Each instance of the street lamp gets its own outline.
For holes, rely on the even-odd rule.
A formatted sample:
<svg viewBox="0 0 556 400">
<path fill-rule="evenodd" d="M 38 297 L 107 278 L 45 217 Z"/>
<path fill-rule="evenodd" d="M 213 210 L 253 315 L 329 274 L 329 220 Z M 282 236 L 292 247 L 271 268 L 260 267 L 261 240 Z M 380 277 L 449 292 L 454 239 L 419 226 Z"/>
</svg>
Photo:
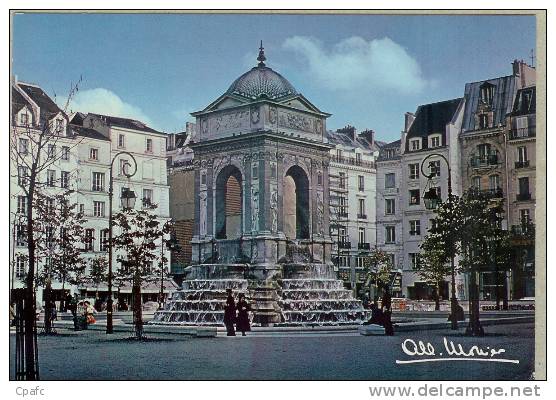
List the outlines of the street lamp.
<svg viewBox="0 0 556 400">
<path fill-rule="evenodd" d="M 447 202 L 450 212 L 450 218 L 453 218 L 453 199 L 451 175 L 451 169 L 448 160 L 442 155 L 434 152 L 423 159 L 420 167 L 422 175 L 428 179 L 428 184 L 432 183 L 432 178 L 438 175 L 437 174 L 436 166 L 432 161 L 428 164 L 430 172 L 428 174 L 424 171 L 424 167 L 426 160 L 432 157 L 438 157 L 444 160 L 446 163 L 448 171 L 448 197 Z M 457 315 L 457 311 L 458 301 L 455 292 L 455 265 L 453 249 L 454 244 L 450 234 L 446 238 L 449 243 L 451 263 L 451 330 L 458 330 Z M 431 210 L 436 209 L 441 202 L 441 200 L 436 189 L 431 186 L 426 192 L 423 197 L 423 200 L 427 209 Z"/>
<path fill-rule="evenodd" d="M 113 321 L 112 276 L 113 248 L 113 217 L 112 213 L 113 191 L 113 165 L 115 160 L 122 154 L 128 155 L 133 161 L 134 165 L 134 169 L 132 173 L 130 173 L 127 167 L 131 164 L 126 161 L 125 165 L 122 166 L 121 173 L 128 178 L 131 178 L 137 171 L 137 163 L 134 157 L 131 153 L 125 151 L 121 151 L 112 158 L 109 170 L 109 230 L 108 247 L 109 247 L 108 280 L 107 320 L 106 333 L 113 334 Z M 127 189 L 122 191 L 121 199 L 122 201 L 121 205 L 125 209 L 130 209 L 135 206 L 136 196 L 132 190 Z"/>
<path fill-rule="evenodd" d="M 171 252 L 181 252 L 181 247 L 178 242 L 175 232 L 176 231 L 172 231 L 170 239 L 166 243 L 167 248 Z M 162 308 L 164 297 L 164 247 L 162 244 L 161 271 L 161 279 L 159 308 Z"/>
</svg>

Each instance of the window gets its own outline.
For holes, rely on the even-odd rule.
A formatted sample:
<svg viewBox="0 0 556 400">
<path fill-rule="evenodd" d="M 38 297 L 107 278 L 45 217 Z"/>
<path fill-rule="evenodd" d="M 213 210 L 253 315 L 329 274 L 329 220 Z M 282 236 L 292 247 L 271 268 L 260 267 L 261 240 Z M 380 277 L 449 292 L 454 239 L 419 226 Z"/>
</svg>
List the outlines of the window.
<svg viewBox="0 0 556 400">
<path fill-rule="evenodd" d="M 85 251 L 93 251 L 94 249 L 94 229 L 86 229 L 85 232 Z"/>
<path fill-rule="evenodd" d="M 63 146 L 62 148 L 61 155 L 61 159 L 66 161 L 69 160 L 69 147 L 67 146 Z"/>
<path fill-rule="evenodd" d="M 420 265 L 420 258 L 418 253 L 409 253 L 410 263 L 410 267 L 413 269 L 417 269 Z"/>
<path fill-rule="evenodd" d="M 336 151 L 336 155 L 339 161 L 340 160 L 342 159 L 342 151 L 341 149 L 337 149 Z"/>
<path fill-rule="evenodd" d="M 20 121 L 21 125 L 26 126 L 29 124 L 29 118 L 27 112 L 20 114 Z"/>
<path fill-rule="evenodd" d="M 143 189 L 143 206 L 149 206 L 153 204 L 153 190 L 151 189 Z"/>
<path fill-rule="evenodd" d="M 346 217 L 346 219 L 348 215 L 347 208 L 347 198 L 342 196 L 340 197 L 339 198 L 339 211 L 340 217 Z"/>
<path fill-rule="evenodd" d="M 409 190 L 409 205 L 419 205 L 420 203 L 420 193 L 419 189 Z"/>
<path fill-rule="evenodd" d="M 84 208 L 84 204 L 79 204 L 79 213 L 83 215 L 85 210 Z"/>
<path fill-rule="evenodd" d="M 16 246 L 26 246 L 27 244 L 27 228 L 25 224 L 18 224 L 16 227 Z"/>
<path fill-rule="evenodd" d="M 102 252 L 108 251 L 109 249 L 109 231 L 108 229 L 104 229 L 100 231 L 100 249 L 98 249 Z"/>
<path fill-rule="evenodd" d="M 92 191 L 103 191 L 104 189 L 104 173 L 97 172 L 93 172 L 92 187 Z"/>
<path fill-rule="evenodd" d="M 429 225 L 429 231 L 436 231 L 438 227 L 437 224 L 437 220 L 433 218 L 429 220 L 430 227 Z"/>
<path fill-rule="evenodd" d="M 421 140 L 419 139 L 415 139 L 410 141 L 410 149 L 413 151 L 419 150 L 420 148 Z"/>
<path fill-rule="evenodd" d="M 322 185 L 323 181 L 322 180 L 322 174 L 320 171 L 317 176 L 317 182 L 319 186 Z M 271 170 L 272 174 L 272 176 L 270 177 L 275 178 L 276 176 L 276 171 L 274 165 Z"/>
<path fill-rule="evenodd" d="M 358 202 L 359 207 L 359 211 L 358 218 L 362 218 L 362 219 L 366 218 L 365 211 L 365 199 L 359 199 Z"/>
<path fill-rule="evenodd" d="M 518 148 L 518 160 L 520 163 L 524 163 L 528 161 L 527 152 L 527 147 L 523 146 L 519 147 Z"/>
<path fill-rule="evenodd" d="M 386 243 L 395 243 L 396 239 L 395 230 L 395 226 L 387 226 L 385 227 L 386 233 Z"/>
<path fill-rule="evenodd" d="M 203 172 L 201 175 L 201 184 L 206 185 L 206 173 Z"/>
<path fill-rule="evenodd" d="M 48 144 L 47 151 L 47 158 L 50 159 L 55 158 L 56 146 L 52 144 Z"/>
<path fill-rule="evenodd" d="M 419 236 L 421 233 L 420 224 L 420 220 L 410 220 L 410 232 L 409 232 L 411 236 Z"/>
<path fill-rule="evenodd" d="M 26 185 L 27 181 L 28 173 L 28 168 L 25 166 L 18 166 L 18 184 L 19 186 L 23 186 Z"/>
<path fill-rule="evenodd" d="M 480 190 L 481 188 L 481 178 L 477 176 L 472 178 L 472 187 L 477 190 Z"/>
<path fill-rule="evenodd" d="M 492 84 L 486 83 L 481 86 L 480 90 L 480 94 L 481 102 L 487 105 L 491 105 L 492 103 L 494 90 L 494 86 Z"/>
<path fill-rule="evenodd" d="M 348 267 L 350 266 L 349 257 L 350 256 L 340 256 L 338 262 L 340 267 Z"/>
<path fill-rule="evenodd" d="M 119 134 L 118 139 L 118 147 L 121 148 L 125 148 L 125 135 L 121 134 Z"/>
<path fill-rule="evenodd" d="M 61 187 L 64 188 L 68 188 L 69 186 L 69 172 L 65 171 L 62 171 L 61 174 Z"/>
<path fill-rule="evenodd" d="M 148 153 L 152 153 L 153 151 L 153 144 L 152 139 L 148 138 L 146 140 L 146 152 Z"/>
<path fill-rule="evenodd" d="M 55 127 L 57 133 L 61 133 L 63 129 L 63 120 L 61 119 L 56 119 L 55 124 L 56 129 Z"/>
<path fill-rule="evenodd" d="M 339 184 L 339 188 L 344 189 L 346 188 L 346 176 L 344 172 L 340 172 L 339 175 L 340 179 Z"/>
<path fill-rule="evenodd" d="M 356 268 L 360 269 L 364 268 L 365 261 L 365 257 L 356 257 Z"/>
<path fill-rule="evenodd" d="M 365 228 L 359 228 L 359 243 L 366 243 L 365 230 Z"/>
<path fill-rule="evenodd" d="M 54 170 L 47 170 L 47 185 L 51 187 L 53 187 L 55 186 L 56 176 L 56 171 Z"/>
<path fill-rule="evenodd" d="M 387 189 L 391 188 L 395 188 L 396 183 L 395 182 L 395 173 L 388 173 L 386 174 L 385 175 L 385 188 Z"/>
<path fill-rule="evenodd" d="M 385 213 L 386 215 L 390 215 L 395 214 L 395 199 L 385 199 Z"/>
<path fill-rule="evenodd" d="M 409 179 L 418 179 L 419 177 L 419 164 L 417 163 L 415 164 L 410 164 L 408 165 L 409 169 Z"/>
<path fill-rule="evenodd" d="M 126 159 L 120 159 L 119 166 L 119 175 L 127 175 L 129 171 L 130 162 Z"/>
<path fill-rule="evenodd" d="M 27 197 L 25 196 L 19 195 L 17 198 L 17 213 L 21 214 L 25 214 L 27 211 Z"/>
<path fill-rule="evenodd" d="M 26 257 L 21 255 L 16 257 L 15 275 L 19 278 L 20 278 L 24 276 L 26 272 Z"/>
<path fill-rule="evenodd" d="M 430 146 L 431 148 L 440 147 L 441 145 L 441 136 L 432 136 L 430 140 Z"/>
<path fill-rule="evenodd" d="M 441 167 L 440 160 L 436 160 L 438 161 L 431 161 L 429 165 L 430 167 L 430 173 L 434 175 L 432 176 L 440 177 L 441 173 Z"/>
<path fill-rule="evenodd" d="M 530 223 L 531 222 L 530 217 L 530 210 L 528 209 L 521 209 L 520 211 L 519 209 L 520 218 L 520 222 L 522 225 L 526 225 Z"/>
<path fill-rule="evenodd" d="M 97 148 L 90 148 L 90 152 L 89 157 L 90 160 L 98 160 L 99 152 Z"/>
<path fill-rule="evenodd" d="M 390 265 L 393 269 L 395 266 L 395 254 L 388 254 Z"/>
<path fill-rule="evenodd" d="M 104 217 L 105 215 L 105 202 L 99 201 L 94 201 L 93 204 L 93 215 L 96 217 Z"/>
<path fill-rule="evenodd" d="M 29 143 L 28 139 L 24 138 L 20 138 L 19 141 L 19 146 L 18 150 L 21 155 L 25 155 L 28 154 L 28 143 Z"/>
<path fill-rule="evenodd" d="M 529 190 L 529 178 L 527 177 L 521 177 L 523 178 L 519 178 L 519 194 L 523 196 L 527 195 L 530 193 Z"/>
<path fill-rule="evenodd" d="M 46 247 L 50 249 L 51 247 L 52 249 L 55 243 L 54 232 L 54 227 L 52 226 L 47 226 L 45 229 L 45 237 Z"/>
<path fill-rule="evenodd" d="M 53 198 L 47 198 L 46 201 L 46 211 L 47 213 L 52 215 L 54 213 L 55 205 L 55 199 Z"/>
<path fill-rule="evenodd" d="M 480 114 L 479 117 L 479 125 L 480 129 L 484 129 L 488 128 L 489 124 L 488 114 Z"/>
<path fill-rule="evenodd" d="M 492 175 L 490 176 L 489 177 L 489 187 L 491 190 L 495 190 L 499 188 L 500 188 L 500 179 L 499 175 Z"/>
<path fill-rule="evenodd" d="M 477 146 L 478 153 L 480 158 L 485 159 L 490 153 L 491 155 L 491 145 L 487 143 L 488 144 L 481 144 Z"/>
<path fill-rule="evenodd" d="M 362 160 L 361 153 L 356 153 L 356 165 L 360 165 Z"/>
<path fill-rule="evenodd" d="M 359 175 L 358 178 L 358 187 L 359 191 L 364 191 L 364 176 Z"/>
</svg>

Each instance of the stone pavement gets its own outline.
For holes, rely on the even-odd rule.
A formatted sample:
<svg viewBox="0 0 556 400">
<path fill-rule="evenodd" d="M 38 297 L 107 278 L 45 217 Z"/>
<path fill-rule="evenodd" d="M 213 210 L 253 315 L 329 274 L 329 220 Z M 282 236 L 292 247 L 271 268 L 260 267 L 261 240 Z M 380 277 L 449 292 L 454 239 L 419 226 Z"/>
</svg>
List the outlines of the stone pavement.
<svg viewBox="0 0 556 400">
<path fill-rule="evenodd" d="M 432 379 L 512 380 L 529 378 L 533 369 L 534 341 L 534 323 L 486 327 L 487 336 L 480 338 L 463 337 L 463 328 L 458 333 L 447 330 L 404 332 L 391 336 L 362 336 L 356 333 L 339 331 L 333 334 L 324 332 L 303 333 L 292 331 L 280 333 L 251 332 L 247 337 L 237 337 L 195 338 L 188 336 L 161 334 L 151 336 L 153 340 L 146 342 L 128 340 L 129 333 L 121 332 L 109 336 L 101 331 L 79 331 L 59 330 L 59 335 L 38 338 L 41 379 L 64 380 L 86 380 L 90 379 L 113 380 L 125 379 L 186 380 L 238 379 L 251 380 L 370 380 L 393 379 L 407 380 Z M 398 365 L 395 361 L 407 358 L 400 348 L 405 339 L 430 341 L 439 349 L 444 336 L 468 348 L 474 345 L 506 349 L 505 357 L 519 360 L 519 364 L 468 361 Z M 11 355 L 14 350 L 14 335 L 10 335 Z M 9 371 L 13 376 L 13 363 Z"/>
</svg>

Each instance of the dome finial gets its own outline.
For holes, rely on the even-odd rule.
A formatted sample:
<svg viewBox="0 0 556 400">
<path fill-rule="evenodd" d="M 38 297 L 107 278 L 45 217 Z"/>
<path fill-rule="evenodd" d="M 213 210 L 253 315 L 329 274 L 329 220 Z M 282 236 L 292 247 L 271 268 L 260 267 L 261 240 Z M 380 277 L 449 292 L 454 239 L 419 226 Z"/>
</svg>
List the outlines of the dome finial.
<svg viewBox="0 0 556 400">
<path fill-rule="evenodd" d="M 261 39 L 260 45 L 258 58 L 257 59 L 259 62 L 258 66 L 260 67 L 265 66 L 264 60 L 265 62 L 266 58 L 264 54 L 264 48 Z"/>
</svg>

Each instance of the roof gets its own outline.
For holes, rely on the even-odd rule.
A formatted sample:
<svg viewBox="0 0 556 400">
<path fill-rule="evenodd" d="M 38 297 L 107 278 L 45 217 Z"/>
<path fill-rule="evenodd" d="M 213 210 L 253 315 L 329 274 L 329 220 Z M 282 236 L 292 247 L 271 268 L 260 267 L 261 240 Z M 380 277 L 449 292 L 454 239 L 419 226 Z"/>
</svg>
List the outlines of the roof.
<svg viewBox="0 0 556 400">
<path fill-rule="evenodd" d="M 261 97 L 267 97 L 273 100 L 279 99 L 297 94 L 297 92 L 291 83 L 281 75 L 265 65 L 260 65 L 253 68 L 236 79 L 228 89 L 226 93 L 236 95 L 249 99 L 257 99 Z"/>
<path fill-rule="evenodd" d="M 12 100 L 11 98 L 12 106 L 12 113 L 15 114 L 28 104 L 27 100 L 26 100 L 16 88 L 12 86 Z"/>
<path fill-rule="evenodd" d="M 511 114 L 512 116 L 516 116 L 532 114 L 536 113 L 536 86 L 530 86 L 532 87 L 523 88 L 518 90 L 515 99 Z"/>
<path fill-rule="evenodd" d="M 70 124 L 69 127 L 70 128 L 72 133 L 76 135 L 90 138 L 100 140 L 110 141 L 110 139 L 93 129 L 74 124 Z"/>
<path fill-rule="evenodd" d="M 376 161 L 379 161 L 392 160 L 401 158 L 400 150 L 401 140 L 402 139 L 398 139 L 398 140 L 388 143 L 385 144 L 380 147 L 380 151 L 379 156 Z M 395 150 L 395 155 L 390 157 L 386 157 L 386 151 L 388 150 Z"/>
<path fill-rule="evenodd" d="M 378 147 L 375 141 L 374 145 L 368 140 L 364 137 L 359 134 L 356 134 L 354 130 L 353 135 L 348 132 L 341 132 L 328 130 L 326 134 L 329 144 L 336 145 L 341 145 L 349 147 L 354 147 L 359 148 L 370 151 L 375 151 Z"/>
<path fill-rule="evenodd" d="M 465 98 L 466 102 L 462 124 L 462 130 L 469 131 L 477 130 L 475 115 L 481 102 L 480 97 L 481 86 L 484 86 L 485 84 L 492 85 L 493 89 L 492 106 L 493 117 L 492 126 L 504 125 L 506 116 L 512 109 L 514 98 L 517 90 L 516 83 L 516 77 L 512 75 L 492 79 L 465 84 Z"/>
<path fill-rule="evenodd" d="M 45 117 L 60 113 L 61 109 L 54 102 L 41 88 L 36 86 L 20 82 L 16 84 L 40 107 L 41 111 L 41 115 L 44 115 Z"/>
<path fill-rule="evenodd" d="M 463 98 L 453 99 L 419 106 L 415 114 L 415 119 L 412 124 L 407 135 L 406 149 L 409 150 L 409 139 L 418 137 L 425 138 L 434 133 L 438 133 L 442 135 L 442 143 L 446 143 L 446 125 L 451 122 Z M 428 140 L 422 140 L 422 149 L 428 148 Z"/>
<path fill-rule="evenodd" d="M 142 122 L 137 120 L 119 117 L 109 116 L 100 114 L 90 113 L 87 115 L 91 115 L 101 119 L 109 125 L 114 126 L 146 132 L 155 133 L 164 133 L 159 131 L 152 129 Z"/>
</svg>

